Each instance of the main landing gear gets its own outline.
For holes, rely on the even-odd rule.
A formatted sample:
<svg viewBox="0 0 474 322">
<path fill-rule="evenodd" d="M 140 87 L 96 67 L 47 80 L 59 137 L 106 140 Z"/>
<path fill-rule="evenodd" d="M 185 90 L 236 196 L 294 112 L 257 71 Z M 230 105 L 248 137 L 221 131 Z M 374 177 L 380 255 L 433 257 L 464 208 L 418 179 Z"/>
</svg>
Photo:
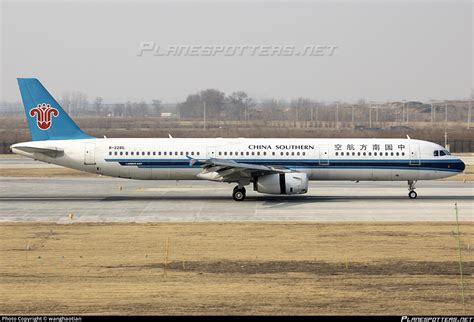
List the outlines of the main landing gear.
<svg viewBox="0 0 474 322">
<path fill-rule="evenodd" d="M 246 191 L 245 187 L 241 186 L 235 186 L 233 190 L 233 197 L 235 201 L 242 201 L 245 199 L 246 195 Z"/>
<path fill-rule="evenodd" d="M 416 181 L 408 181 L 408 188 L 409 192 L 408 195 L 410 199 L 414 199 L 417 198 L 417 193 L 415 191 L 416 188 L 415 187 Z"/>
</svg>

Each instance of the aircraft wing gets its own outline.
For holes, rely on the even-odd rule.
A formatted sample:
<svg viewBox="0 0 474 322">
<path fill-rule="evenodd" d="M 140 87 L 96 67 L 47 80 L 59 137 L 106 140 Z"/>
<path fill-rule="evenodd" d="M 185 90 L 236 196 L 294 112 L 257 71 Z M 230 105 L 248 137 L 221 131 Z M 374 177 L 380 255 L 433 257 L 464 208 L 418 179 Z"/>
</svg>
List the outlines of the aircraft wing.
<svg viewBox="0 0 474 322">
<path fill-rule="evenodd" d="M 203 167 L 203 171 L 197 176 L 204 179 L 215 181 L 234 182 L 252 178 L 256 176 L 261 176 L 267 174 L 293 172 L 289 169 L 284 167 L 277 167 L 262 165 L 238 162 L 231 160 L 210 158 L 212 159 L 200 160 L 196 160 L 194 159 L 190 160 L 190 165 L 200 165 Z"/>
</svg>

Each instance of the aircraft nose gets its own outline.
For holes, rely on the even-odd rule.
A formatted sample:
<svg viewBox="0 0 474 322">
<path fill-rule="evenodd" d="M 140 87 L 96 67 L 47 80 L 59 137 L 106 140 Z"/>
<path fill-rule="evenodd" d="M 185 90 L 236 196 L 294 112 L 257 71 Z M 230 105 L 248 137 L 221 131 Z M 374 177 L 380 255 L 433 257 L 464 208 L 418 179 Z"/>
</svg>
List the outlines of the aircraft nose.
<svg viewBox="0 0 474 322">
<path fill-rule="evenodd" d="M 465 169 L 465 163 L 460 159 L 459 160 L 460 166 L 460 170 L 462 173 Z"/>
<path fill-rule="evenodd" d="M 457 160 L 452 160 L 454 161 L 450 164 L 450 168 L 453 169 L 458 170 L 456 171 L 463 172 L 465 169 L 465 163 L 460 159 L 455 159 Z"/>
</svg>

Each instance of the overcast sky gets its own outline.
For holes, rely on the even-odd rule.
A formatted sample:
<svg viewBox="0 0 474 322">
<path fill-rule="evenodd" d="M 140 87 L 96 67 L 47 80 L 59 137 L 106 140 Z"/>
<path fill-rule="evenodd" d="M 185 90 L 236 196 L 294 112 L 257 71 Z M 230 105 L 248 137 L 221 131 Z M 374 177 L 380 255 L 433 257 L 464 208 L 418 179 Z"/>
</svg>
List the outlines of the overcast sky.
<svg viewBox="0 0 474 322">
<path fill-rule="evenodd" d="M 20 99 L 15 77 L 37 77 L 58 99 L 65 91 L 78 90 L 87 94 L 90 99 L 100 95 L 107 102 L 160 99 L 167 102 L 182 101 L 189 94 L 208 88 L 216 88 L 228 93 L 237 90 L 244 90 L 257 99 L 275 97 L 289 100 L 300 96 L 327 101 L 341 100 L 354 101 L 363 98 L 376 101 L 411 99 L 419 100 L 465 98 L 471 93 L 473 74 L 473 6 L 471 1 L 343 2 L 275 2 L 271 1 L 249 2 L 174 2 L 128 1 L 114 2 L 97 0 L 84 2 L 35 1 L 31 2 L 3 1 L 1 5 L 1 70 L 0 99 L 11 101 Z M 247 54 L 232 56 L 154 56 L 150 51 L 138 56 L 141 41 L 151 41 L 162 48 L 175 45 L 218 46 L 294 46 L 298 51 L 306 46 L 337 46 L 332 55 L 314 56 L 254 56 Z"/>
</svg>

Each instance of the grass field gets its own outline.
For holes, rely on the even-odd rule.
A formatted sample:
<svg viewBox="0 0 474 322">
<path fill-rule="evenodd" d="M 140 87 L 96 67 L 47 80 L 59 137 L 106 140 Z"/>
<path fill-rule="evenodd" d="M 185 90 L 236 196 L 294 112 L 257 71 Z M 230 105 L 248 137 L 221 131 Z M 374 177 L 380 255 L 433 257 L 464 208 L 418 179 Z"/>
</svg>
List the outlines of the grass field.
<svg viewBox="0 0 474 322">
<path fill-rule="evenodd" d="M 167 223 L 145 224 L 75 224 L 65 225 L 33 223 L 1 223 L 0 229 L 0 315 L 19 314 L 301 314 L 346 314 L 447 315 L 462 314 L 456 231 L 455 223 Z M 474 314 L 473 251 L 474 223 L 462 222 L 461 235 L 467 313 Z"/>
</svg>

